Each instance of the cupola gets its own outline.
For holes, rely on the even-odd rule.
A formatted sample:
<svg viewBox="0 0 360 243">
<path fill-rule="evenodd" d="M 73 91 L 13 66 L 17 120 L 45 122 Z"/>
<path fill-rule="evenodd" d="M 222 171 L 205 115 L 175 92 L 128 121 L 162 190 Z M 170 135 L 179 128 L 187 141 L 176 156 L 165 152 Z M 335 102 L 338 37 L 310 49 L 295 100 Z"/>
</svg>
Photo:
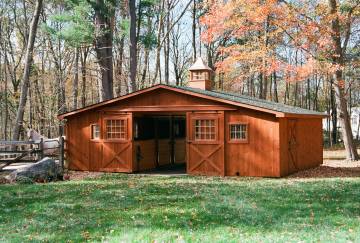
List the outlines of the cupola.
<svg viewBox="0 0 360 243">
<path fill-rule="evenodd" d="M 199 57 L 193 65 L 189 68 L 190 74 L 189 87 L 194 88 L 196 88 L 206 90 L 211 90 L 212 88 L 212 80 L 213 70 L 205 64 L 201 57 Z"/>
</svg>

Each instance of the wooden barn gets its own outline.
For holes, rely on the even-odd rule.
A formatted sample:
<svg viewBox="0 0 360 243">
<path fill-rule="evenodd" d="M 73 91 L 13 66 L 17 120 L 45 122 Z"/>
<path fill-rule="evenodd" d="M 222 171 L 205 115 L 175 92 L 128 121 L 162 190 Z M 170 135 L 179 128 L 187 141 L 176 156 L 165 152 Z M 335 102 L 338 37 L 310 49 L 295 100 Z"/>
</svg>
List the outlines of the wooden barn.
<svg viewBox="0 0 360 243">
<path fill-rule="evenodd" d="M 200 58 L 190 69 L 190 79 L 188 87 L 161 84 L 70 112 L 58 116 L 65 121 L 67 159 L 69 168 L 75 170 L 118 172 L 137 172 L 172 165 L 184 165 L 188 174 L 204 175 L 281 177 L 291 173 L 320 165 L 323 158 L 322 123 L 323 113 L 280 104 L 242 95 L 212 90 L 211 78 L 212 70 L 204 64 Z"/>
</svg>

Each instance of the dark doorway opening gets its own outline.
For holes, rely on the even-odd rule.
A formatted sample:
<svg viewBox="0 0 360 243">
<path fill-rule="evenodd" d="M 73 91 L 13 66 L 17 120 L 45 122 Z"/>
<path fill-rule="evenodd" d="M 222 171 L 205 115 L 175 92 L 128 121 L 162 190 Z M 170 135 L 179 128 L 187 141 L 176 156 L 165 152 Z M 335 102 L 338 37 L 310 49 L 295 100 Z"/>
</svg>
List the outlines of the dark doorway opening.
<svg viewBox="0 0 360 243">
<path fill-rule="evenodd" d="M 185 115 L 155 115 L 143 114 L 134 116 L 134 144 L 135 152 L 134 161 L 136 164 L 136 171 L 151 171 L 155 169 L 160 172 L 168 172 L 173 170 L 179 172 L 186 172 L 186 119 Z"/>
</svg>

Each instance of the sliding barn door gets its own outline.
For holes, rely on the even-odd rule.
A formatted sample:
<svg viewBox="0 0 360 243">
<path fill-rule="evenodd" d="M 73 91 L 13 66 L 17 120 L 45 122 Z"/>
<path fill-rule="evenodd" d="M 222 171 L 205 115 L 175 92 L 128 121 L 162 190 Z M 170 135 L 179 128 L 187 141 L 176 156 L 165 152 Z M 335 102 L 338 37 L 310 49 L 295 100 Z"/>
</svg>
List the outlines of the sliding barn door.
<svg viewBox="0 0 360 243">
<path fill-rule="evenodd" d="M 104 116 L 102 120 L 103 147 L 102 161 L 100 171 L 119 172 L 133 172 L 132 161 L 132 114 L 123 114 L 119 115 Z"/>
<path fill-rule="evenodd" d="M 187 113 L 187 120 L 187 173 L 201 175 L 213 175 L 224 176 L 225 171 L 224 164 L 224 115 L 223 111 L 218 113 Z"/>
</svg>

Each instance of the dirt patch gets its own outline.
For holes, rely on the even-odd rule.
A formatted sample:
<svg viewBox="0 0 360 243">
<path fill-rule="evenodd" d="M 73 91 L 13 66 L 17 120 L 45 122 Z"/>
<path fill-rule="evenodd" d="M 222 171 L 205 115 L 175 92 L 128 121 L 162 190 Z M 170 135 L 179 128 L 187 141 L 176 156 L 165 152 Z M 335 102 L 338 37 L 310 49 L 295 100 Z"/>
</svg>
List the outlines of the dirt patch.
<svg viewBox="0 0 360 243">
<path fill-rule="evenodd" d="M 79 181 L 77 180 L 82 180 L 90 178 L 97 178 L 103 175 L 105 173 L 103 172 L 98 172 L 80 171 L 69 171 L 68 173 L 64 175 L 64 179 L 67 180 L 74 180 Z M 10 182 L 4 178 L 10 174 L 11 170 L 7 170 L 3 171 L 0 171 L 0 184 L 7 184 Z"/>
<path fill-rule="evenodd" d="M 344 177 L 360 177 L 360 161 L 346 161 L 341 157 L 345 157 L 345 151 L 324 151 L 324 158 L 323 165 L 316 168 L 298 172 L 288 176 L 287 178 L 321 178 Z M 91 179 L 100 177 L 106 173 L 102 172 L 76 171 L 69 171 L 65 176 L 64 180 L 82 180 L 90 178 Z M 0 171 L 0 184 L 9 183 L 3 178 L 7 175 L 12 171 L 10 170 L 8 171 Z M 15 169 L 14 167 L 10 169 Z"/>
<path fill-rule="evenodd" d="M 288 178 L 321 178 L 344 177 L 360 177 L 360 161 L 351 161 L 331 159 L 332 160 L 324 160 L 322 165 L 321 166 L 303 171 L 298 172 L 288 176 Z"/>
<path fill-rule="evenodd" d="M 323 178 L 342 177 L 360 177 L 360 167 L 353 168 L 345 167 L 331 167 L 322 165 L 316 168 L 298 172 L 287 177 L 290 178 Z"/>
<path fill-rule="evenodd" d="M 97 178 L 105 174 L 104 172 L 98 172 L 80 171 L 70 171 L 64 176 L 68 176 L 67 180 L 80 180 Z"/>
</svg>

